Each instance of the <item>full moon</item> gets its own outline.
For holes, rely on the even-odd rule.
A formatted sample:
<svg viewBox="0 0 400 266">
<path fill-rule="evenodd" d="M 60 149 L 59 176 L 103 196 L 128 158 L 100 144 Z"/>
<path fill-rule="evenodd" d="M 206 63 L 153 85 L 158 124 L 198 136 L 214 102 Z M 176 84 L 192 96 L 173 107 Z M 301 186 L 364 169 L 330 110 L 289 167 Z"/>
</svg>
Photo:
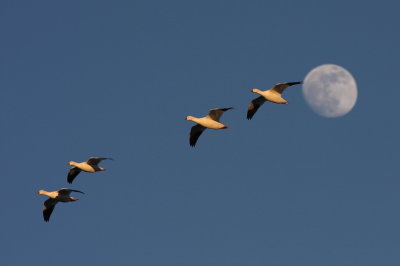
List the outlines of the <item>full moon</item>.
<svg viewBox="0 0 400 266">
<path fill-rule="evenodd" d="M 357 99 L 357 85 L 352 75 L 347 70 L 340 66 L 332 64 L 326 64 L 317 67 L 311 70 L 304 79 L 302 92 L 306 101 L 313 111 L 322 116 L 331 118 L 345 115 L 353 109 Z"/>
</svg>

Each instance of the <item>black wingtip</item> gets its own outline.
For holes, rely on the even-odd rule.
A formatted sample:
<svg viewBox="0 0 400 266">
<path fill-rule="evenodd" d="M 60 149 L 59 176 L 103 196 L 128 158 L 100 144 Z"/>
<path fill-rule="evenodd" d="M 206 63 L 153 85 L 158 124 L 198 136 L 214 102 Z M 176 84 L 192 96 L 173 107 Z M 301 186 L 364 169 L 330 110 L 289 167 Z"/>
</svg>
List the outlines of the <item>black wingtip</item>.
<svg viewBox="0 0 400 266">
<path fill-rule="evenodd" d="M 221 110 L 225 112 L 226 111 L 233 109 L 235 108 L 232 107 L 228 107 L 230 108 L 221 108 Z"/>
<path fill-rule="evenodd" d="M 246 118 L 249 120 L 251 120 L 254 115 L 255 114 L 252 115 L 249 113 L 248 112 Z"/>
</svg>

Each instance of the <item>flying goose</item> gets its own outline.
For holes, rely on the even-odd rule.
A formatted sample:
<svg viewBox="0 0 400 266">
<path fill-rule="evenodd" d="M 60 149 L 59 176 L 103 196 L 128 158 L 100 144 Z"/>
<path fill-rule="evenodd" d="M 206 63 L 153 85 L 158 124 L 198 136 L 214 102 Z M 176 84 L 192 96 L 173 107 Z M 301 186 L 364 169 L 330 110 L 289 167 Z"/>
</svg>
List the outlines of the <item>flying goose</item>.
<svg viewBox="0 0 400 266">
<path fill-rule="evenodd" d="M 195 146 L 198 139 L 202 133 L 206 128 L 215 129 L 224 129 L 228 128 L 227 126 L 219 122 L 219 120 L 224 112 L 228 110 L 233 109 L 233 107 L 228 107 L 230 108 L 222 108 L 210 109 L 208 115 L 204 117 L 200 118 L 197 118 L 192 116 L 188 116 L 184 119 L 197 123 L 197 125 L 196 125 L 191 128 L 189 141 L 190 145 L 190 146 L 194 147 Z"/>
<path fill-rule="evenodd" d="M 265 101 L 268 101 L 279 104 L 286 104 L 288 103 L 281 95 L 286 88 L 290 86 L 298 84 L 302 84 L 302 81 L 297 82 L 293 82 L 279 83 L 277 84 L 272 88 L 268 90 L 264 91 L 255 88 L 250 91 L 262 95 L 258 97 L 253 100 L 248 108 L 247 117 L 248 120 L 252 119 L 252 118 L 261 105 L 263 105 Z"/>
<path fill-rule="evenodd" d="M 112 161 L 112 158 L 92 157 L 87 161 L 85 162 L 76 163 L 78 162 L 70 161 L 68 164 L 73 166 L 69 171 L 67 179 L 68 183 L 72 183 L 78 174 L 82 171 L 93 173 L 94 172 L 107 170 L 98 166 L 98 163 L 102 161 L 102 160 L 111 159 Z"/>
<path fill-rule="evenodd" d="M 44 202 L 43 213 L 43 217 L 46 222 L 48 222 L 56 204 L 59 202 L 65 202 L 76 201 L 79 199 L 72 197 L 69 196 L 71 192 L 78 192 L 84 194 L 82 191 L 65 188 L 61 188 L 60 190 L 56 191 L 49 192 L 44 190 L 40 190 L 36 193 L 39 194 L 44 195 L 50 197 Z"/>
</svg>

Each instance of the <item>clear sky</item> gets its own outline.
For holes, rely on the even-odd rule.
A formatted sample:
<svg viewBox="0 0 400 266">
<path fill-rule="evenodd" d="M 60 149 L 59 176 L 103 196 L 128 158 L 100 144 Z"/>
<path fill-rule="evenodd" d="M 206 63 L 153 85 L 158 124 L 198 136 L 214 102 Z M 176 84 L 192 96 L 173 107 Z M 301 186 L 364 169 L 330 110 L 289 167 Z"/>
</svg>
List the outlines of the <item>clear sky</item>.
<svg viewBox="0 0 400 266">
<path fill-rule="evenodd" d="M 2 0 L 0 4 L 0 49 L 1 189 L 0 265 L 37 265 L 240 266 L 272 265 L 277 266 L 400 265 L 399 120 L 399 1 L 207 1 L 57 1 L 20 1 Z M 302 80 L 312 68 L 325 63 L 337 64 L 349 70 L 356 80 L 359 90 L 358 102 L 352 112 L 341 118 L 329 119 L 318 116 L 307 105 L 298 86 L 289 87 L 283 94 L 289 105 L 265 104 L 251 121 L 246 120 L 246 108 L 255 95 L 249 91 L 253 88 L 267 89 L 279 82 Z M 188 134 L 193 123 L 183 120 L 187 115 L 204 116 L 212 107 L 235 107 L 226 113 L 221 119 L 230 129 L 219 131 L 206 130 L 195 148 L 189 147 Z M 85 191 L 85 195 L 76 194 L 80 201 L 57 205 L 49 223 L 42 221 L 42 205 L 46 197 L 35 194 L 40 189 L 55 190 L 66 187 Z M 81 173 L 72 185 L 66 183 L 67 161 L 84 161 L 91 156 L 113 157 L 115 161 L 104 161 L 105 172 L 93 174 Z"/>
</svg>

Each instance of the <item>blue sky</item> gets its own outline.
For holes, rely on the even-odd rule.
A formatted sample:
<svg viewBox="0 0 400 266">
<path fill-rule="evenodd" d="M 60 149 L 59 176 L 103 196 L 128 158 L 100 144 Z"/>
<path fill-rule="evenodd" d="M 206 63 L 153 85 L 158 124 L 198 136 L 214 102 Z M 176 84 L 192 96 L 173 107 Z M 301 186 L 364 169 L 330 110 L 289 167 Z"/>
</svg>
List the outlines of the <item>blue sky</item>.
<svg viewBox="0 0 400 266">
<path fill-rule="evenodd" d="M 6 1 L 0 2 L 0 97 L 2 185 L 0 244 L 0 265 L 116 265 L 298 265 L 400 265 L 398 145 L 398 100 L 400 93 L 397 83 L 400 40 L 398 32 L 398 2 L 392 1 L 254 1 Z M 250 122 L 245 119 L 247 106 L 254 97 L 250 88 L 268 89 L 277 82 L 302 80 L 312 68 L 327 63 L 341 65 L 352 73 L 359 87 L 358 101 L 352 112 L 342 118 L 328 119 L 314 114 L 304 101 L 300 86 L 292 86 L 284 93 L 289 105 L 265 104 Z M 212 107 L 235 107 L 221 118 L 230 129 L 222 131 L 205 131 L 195 149 L 188 146 L 188 134 L 193 123 L 183 120 L 187 115 L 204 116 Z M 41 210 L 45 197 L 35 194 L 39 189 L 54 190 L 66 187 L 85 191 L 78 202 L 57 205 L 49 224 L 43 221 Z M 111 157 L 115 160 L 101 163 L 108 171 L 94 174 L 82 173 L 72 185 L 67 184 L 68 160 L 83 161 L 91 156 Z"/>
</svg>

